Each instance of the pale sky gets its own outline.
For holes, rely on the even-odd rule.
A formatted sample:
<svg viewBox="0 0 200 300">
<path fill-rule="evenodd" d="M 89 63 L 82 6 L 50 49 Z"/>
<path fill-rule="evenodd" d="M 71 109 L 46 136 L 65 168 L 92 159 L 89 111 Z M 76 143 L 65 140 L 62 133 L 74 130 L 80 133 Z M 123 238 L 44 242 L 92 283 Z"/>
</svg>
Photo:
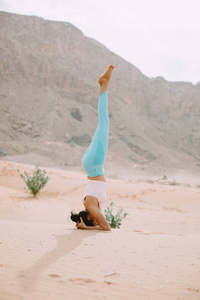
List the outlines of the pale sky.
<svg viewBox="0 0 200 300">
<path fill-rule="evenodd" d="M 0 10 L 19 14 L 39 16 L 49 20 L 54 20 L 70 22 L 81 30 L 84 34 L 97 40 L 106 46 L 112 51 L 119 55 L 140 69 L 142 73 L 149 77 L 154 77 L 161 76 L 170 81 L 189 81 L 195 83 L 200 81 L 200 0 L 92 0 L 0 0 Z"/>
</svg>

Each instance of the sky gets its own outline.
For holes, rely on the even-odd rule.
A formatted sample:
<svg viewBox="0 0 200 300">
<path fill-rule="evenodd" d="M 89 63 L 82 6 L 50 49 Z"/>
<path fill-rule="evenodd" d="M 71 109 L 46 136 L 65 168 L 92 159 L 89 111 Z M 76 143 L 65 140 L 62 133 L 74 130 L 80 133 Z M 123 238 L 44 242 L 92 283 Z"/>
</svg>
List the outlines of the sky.
<svg viewBox="0 0 200 300">
<path fill-rule="evenodd" d="M 149 77 L 156 77 L 161 76 L 170 81 L 188 81 L 194 84 L 200 81 L 200 0 L 93 0 L 0 0 L 0 10 L 20 14 L 38 16 L 48 20 L 64 21 L 69 22 L 80 29 L 86 36 L 94 38 L 103 44 L 109 49 L 133 64 L 144 74 Z"/>
</svg>

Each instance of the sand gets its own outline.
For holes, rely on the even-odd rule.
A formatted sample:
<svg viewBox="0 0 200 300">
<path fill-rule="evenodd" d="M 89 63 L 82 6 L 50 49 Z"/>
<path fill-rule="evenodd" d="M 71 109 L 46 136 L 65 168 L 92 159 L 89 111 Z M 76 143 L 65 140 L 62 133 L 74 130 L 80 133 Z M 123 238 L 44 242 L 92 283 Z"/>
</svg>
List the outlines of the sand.
<svg viewBox="0 0 200 300">
<path fill-rule="evenodd" d="M 65 299 L 146 299 L 186 299 L 200 299 L 200 217 L 199 212 L 200 188 L 196 186 L 173 185 L 151 182 L 153 183 L 108 179 L 108 205 L 110 201 L 114 201 L 117 207 L 123 207 L 128 214 L 120 229 L 114 229 L 110 232 L 98 231 L 77 230 L 69 218 L 71 210 L 78 211 L 84 207 L 81 201 L 86 179 L 86 175 L 54 169 L 46 169 L 51 179 L 37 197 L 33 198 L 24 188 L 25 184 L 17 171 L 32 171 L 35 167 L 10 162 L 0 161 L 0 282 L 0 300 L 11 299 L 37 300 L 52 299 L 58 300 Z"/>
</svg>

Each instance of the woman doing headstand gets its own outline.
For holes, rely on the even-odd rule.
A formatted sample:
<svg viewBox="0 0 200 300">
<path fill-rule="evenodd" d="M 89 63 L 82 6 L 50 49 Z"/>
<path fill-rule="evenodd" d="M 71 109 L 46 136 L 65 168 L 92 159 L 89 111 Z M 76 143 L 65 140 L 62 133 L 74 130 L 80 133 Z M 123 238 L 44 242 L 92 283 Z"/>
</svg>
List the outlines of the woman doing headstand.
<svg viewBox="0 0 200 300">
<path fill-rule="evenodd" d="M 86 151 L 82 159 L 82 164 L 84 168 L 87 173 L 87 183 L 84 194 L 83 201 L 86 210 L 82 211 L 77 214 L 71 213 L 71 217 L 72 221 L 76 222 L 76 227 L 79 229 L 92 229 L 111 230 L 111 229 L 104 216 L 100 211 L 100 209 L 103 205 L 106 200 L 106 194 L 107 184 L 104 175 L 104 168 L 103 166 L 105 157 L 107 152 L 109 136 L 109 128 L 108 105 L 108 86 L 109 82 L 112 72 L 115 67 L 114 65 L 109 65 L 101 76 L 96 80 L 100 85 L 100 92 L 98 106 L 98 124 L 97 128 L 90 145 Z"/>
</svg>

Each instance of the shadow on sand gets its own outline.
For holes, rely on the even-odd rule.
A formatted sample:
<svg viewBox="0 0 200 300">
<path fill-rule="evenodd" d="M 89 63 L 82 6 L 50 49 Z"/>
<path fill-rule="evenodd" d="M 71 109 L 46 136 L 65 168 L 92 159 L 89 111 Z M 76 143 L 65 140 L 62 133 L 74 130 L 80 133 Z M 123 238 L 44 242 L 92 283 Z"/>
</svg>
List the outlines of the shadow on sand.
<svg viewBox="0 0 200 300">
<path fill-rule="evenodd" d="M 72 229 L 69 234 L 61 235 L 55 235 L 57 242 L 57 247 L 52 250 L 47 252 L 36 261 L 33 265 L 26 269 L 21 271 L 18 275 L 18 283 L 23 292 L 29 292 L 33 291 L 36 284 L 39 278 L 41 273 L 51 265 L 57 261 L 62 257 L 71 252 L 81 244 L 83 240 L 100 233 L 102 231 L 92 231 Z"/>
</svg>

